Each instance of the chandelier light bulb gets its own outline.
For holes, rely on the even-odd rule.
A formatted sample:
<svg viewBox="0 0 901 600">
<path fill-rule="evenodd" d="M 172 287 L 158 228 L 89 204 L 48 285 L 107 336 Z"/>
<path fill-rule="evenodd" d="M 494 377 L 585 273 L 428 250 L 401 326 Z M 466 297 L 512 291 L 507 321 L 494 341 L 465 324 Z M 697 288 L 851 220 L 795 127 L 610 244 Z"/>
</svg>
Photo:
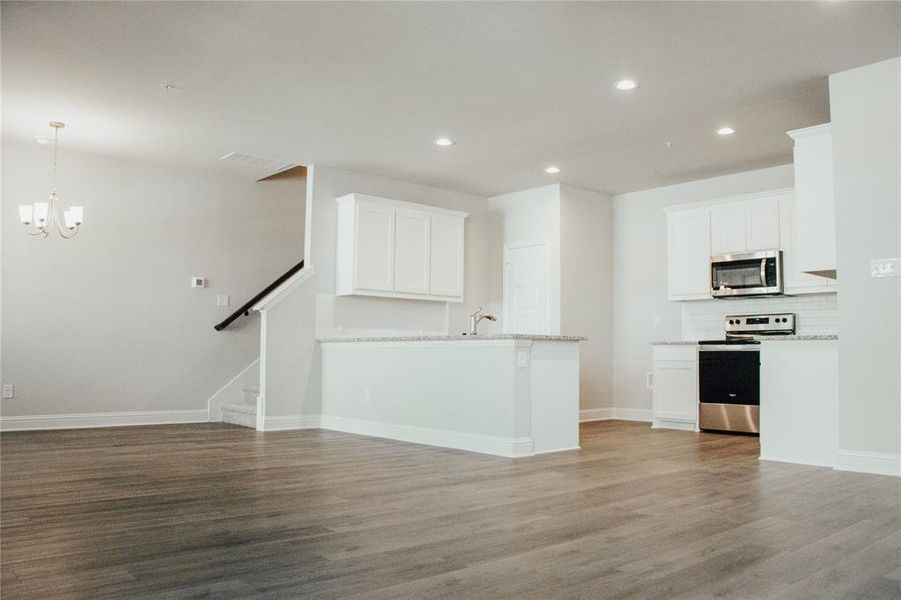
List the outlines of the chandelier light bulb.
<svg viewBox="0 0 901 600">
<path fill-rule="evenodd" d="M 33 205 L 21 205 L 18 207 L 19 215 L 19 220 L 21 224 L 26 225 L 30 225 L 33 221 Z"/>
<path fill-rule="evenodd" d="M 33 214 L 35 223 L 39 224 L 39 225 L 44 223 L 47 221 L 49 213 L 49 203 L 45 202 L 36 202 L 34 206 Z"/>
</svg>

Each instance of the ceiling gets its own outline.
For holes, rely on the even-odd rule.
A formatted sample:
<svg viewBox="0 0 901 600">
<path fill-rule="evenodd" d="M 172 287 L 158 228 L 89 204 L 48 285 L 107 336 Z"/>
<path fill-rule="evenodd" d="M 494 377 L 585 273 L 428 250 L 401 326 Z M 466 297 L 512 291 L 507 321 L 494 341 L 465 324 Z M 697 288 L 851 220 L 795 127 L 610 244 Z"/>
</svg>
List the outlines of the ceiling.
<svg viewBox="0 0 901 600">
<path fill-rule="evenodd" d="M 101 153 L 204 169 L 235 169 L 217 159 L 232 150 L 298 164 L 324 164 L 488 195 L 561 181 L 613 194 L 791 162 L 791 143 L 784 131 L 828 121 L 827 74 L 901 55 L 901 2 L 861 2 L 385 3 L 270 3 L 266 2 L 178 3 L 2 2 L 2 135 L 30 140 L 49 131 L 49 120 L 67 121 L 62 144 Z M 637 91 L 619 92 L 612 84 L 625 76 L 641 82 Z M 457 143 L 443 150 L 431 143 L 443 134 Z M 727 123 L 738 131 L 730 137 L 716 136 L 715 129 Z M 543 172 L 551 164 L 561 167 L 558 176 Z"/>
</svg>

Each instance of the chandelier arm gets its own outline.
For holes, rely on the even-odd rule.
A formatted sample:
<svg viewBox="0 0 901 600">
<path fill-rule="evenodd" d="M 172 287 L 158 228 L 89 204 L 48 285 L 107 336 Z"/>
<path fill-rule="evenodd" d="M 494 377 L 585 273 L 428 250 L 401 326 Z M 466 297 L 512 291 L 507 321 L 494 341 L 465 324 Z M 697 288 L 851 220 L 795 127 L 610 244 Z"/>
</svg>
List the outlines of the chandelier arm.
<svg viewBox="0 0 901 600">
<path fill-rule="evenodd" d="M 71 228 L 67 234 L 66 229 L 57 219 L 57 230 L 60 236 L 65 239 L 69 239 L 75 236 L 78 232 L 78 224 L 73 228 Z"/>
</svg>

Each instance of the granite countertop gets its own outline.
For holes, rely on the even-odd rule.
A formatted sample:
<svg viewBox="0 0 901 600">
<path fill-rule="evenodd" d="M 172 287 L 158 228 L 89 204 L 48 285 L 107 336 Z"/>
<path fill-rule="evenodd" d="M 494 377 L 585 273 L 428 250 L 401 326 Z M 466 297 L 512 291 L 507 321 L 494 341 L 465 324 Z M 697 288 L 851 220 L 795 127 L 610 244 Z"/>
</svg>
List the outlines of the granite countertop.
<svg viewBox="0 0 901 600">
<path fill-rule="evenodd" d="M 317 340 L 322 343 L 349 342 L 396 342 L 437 341 L 468 341 L 491 340 L 521 340 L 578 342 L 588 339 L 580 336 L 525 334 L 480 334 L 475 336 L 465 335 L 429 335 L 407 336 L 392 336 L 321 338 Z"/>
<path fill-rule="evenodd" d="M 834 334 L 824 334 L 814 335 L 809 334 L 805 335 L 794 335 L 772 336 L 761 338 L 757 339 L 764 342 L 775 341 L 818 341 L 837 340 L 838 336 Z M 686 340 L 684 341 L 676 340 L 653 341 L 650 345 L 697 345 L 699 341 L 693 340 Z"/>
</svg>

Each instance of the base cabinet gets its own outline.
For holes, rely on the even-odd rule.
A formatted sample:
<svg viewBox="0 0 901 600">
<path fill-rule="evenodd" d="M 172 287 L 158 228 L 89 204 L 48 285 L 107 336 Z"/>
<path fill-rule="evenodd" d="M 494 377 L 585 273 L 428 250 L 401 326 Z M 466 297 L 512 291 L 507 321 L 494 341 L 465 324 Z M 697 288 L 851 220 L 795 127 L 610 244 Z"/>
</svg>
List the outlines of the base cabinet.
<svg viewBox="0 0 901 600">
<path fill-rule="evenodd" d="M 806 341 L 764 341 L 761 345 L 760 459 L 830 467 L 836 466 L 838 446 L 838 342 L 834 340 Z"/>
<path fill-rule="evenodd" d="M 653 397 L 653 427 L 697 431 L 698 393 L 698 364 L 697 347 L 693 345 L 684 346 L 653 346 L 653 368 L 652 375 Z"/>
</svg>

